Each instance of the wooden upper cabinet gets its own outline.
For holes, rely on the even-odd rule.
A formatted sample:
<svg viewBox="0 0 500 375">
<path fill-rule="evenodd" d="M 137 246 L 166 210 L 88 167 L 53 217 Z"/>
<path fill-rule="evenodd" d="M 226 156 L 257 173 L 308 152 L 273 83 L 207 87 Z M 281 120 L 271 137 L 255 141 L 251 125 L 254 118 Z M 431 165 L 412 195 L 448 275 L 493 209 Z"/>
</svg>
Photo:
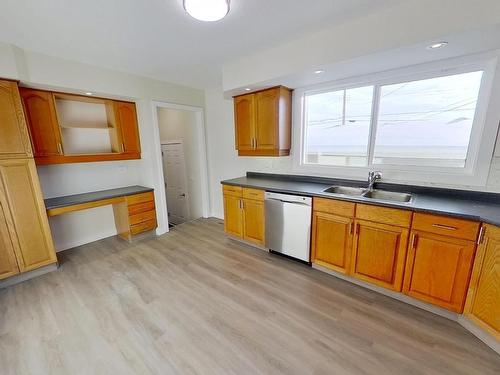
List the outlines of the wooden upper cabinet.
<svg viewBox="0 0 500 375">
<path fill-rule="evenodd" d="M 238 151 L 246 151 L 254 149 L 255 129 L 255 95 L 247 95 L 238 97 L 234 98 L 235 114 L 235 120 L 236 126 L 235 130 L 236 142 L 236 147 Z"/>
<path fill-rule="evenodd" d="M 38 180 L 35 164 L 32 159 L 13 159 L 11 160 L 0 160 L 0 200 L 11 238 L 12 243 L 17 244 L 14 248 L 20 271 L 24 272 L 57 262 L 40 186 Z"/>
<path fill-rule="evenodd" d="M 122 148 L 122 152 L 126 153 L 139 154 L 139 157 L 141 151 L 139 133 L 137 120 L 136 107 L 134 103 L 129 102 L 115 101 L 114 104 L 115 113 L 117 124 L 121 132 Z"/>
<path fill-rule="evenodd" d="M 485 225 L 483 229 L 484 231 L 484 238 L 481 244 L 478 248 L 471 279 L 464 312 L 466 316 L 499 340 L 500 340 L 500 228 L 492 225 Z"/>
<path fill-rule="evenodd" d="M 30 131 L 31 140 L 33 145 L 36 163 L 41 165 L 115 160 L 140 159 L 140 142 L 135 104 L 131 102 L 117 101 L 109 99 L 21 88 L 22 97 Z"/>
<path fill-rule="evenodd" d="M 289 155 L 291 144 L 291 90 L 281 86 L 257 92 L 234 97 L 236 147 L 239 156 L 284 156 Z"/>
<path fill-rule="evenodd" d="M 351 274 L 358 279 L 380 286 L 397 291 L 401 291 L 407 247 L 409 229 L 391 224 L 386 224 L 375 222 L 356 219 L 355 228 L 354 244 L 351 265 Z"/>
<path fill-rule="evenodd" d="M 17 83 L 12 81 L 0 80 L 0 159 L 13 158 L 21 158 L 32 157 L 32 152 L 21 100 Z"/>
<path fill-rule="evenodd" d="M 61 137 L 55 109 L 54 98 L 51 92 L 30 89 L 24 88 L 20 88 L 20 92 L 23 102 L 25 112 L 29 127 L 35 157 L 62 155 L 62 150 Z"/>
</svg>

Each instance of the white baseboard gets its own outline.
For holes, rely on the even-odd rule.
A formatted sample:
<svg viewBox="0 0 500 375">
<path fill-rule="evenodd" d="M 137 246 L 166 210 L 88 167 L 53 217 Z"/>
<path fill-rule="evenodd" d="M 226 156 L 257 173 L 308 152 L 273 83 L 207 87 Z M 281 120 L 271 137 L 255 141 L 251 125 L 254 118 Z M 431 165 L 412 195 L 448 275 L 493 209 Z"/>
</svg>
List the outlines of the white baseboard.
<svg viewBox="0 0 500 375">
<path fill-rule="evenodd" d="M 460 315 L 457 322 L 488 346 L 497 353 L 500 354 L 500 343 L 497 339 L 468 319 L 464 315 Z"/>
<path fill-rule="evenodd" d="M 8 287 L 40 276 L 53 271 L 57 270 L 59 264 L 55 263 L 50 265 L 42 267 L 32 271 L 13 276 L 7 279 L 0 282 L 0 289 Z"/>
</svg>

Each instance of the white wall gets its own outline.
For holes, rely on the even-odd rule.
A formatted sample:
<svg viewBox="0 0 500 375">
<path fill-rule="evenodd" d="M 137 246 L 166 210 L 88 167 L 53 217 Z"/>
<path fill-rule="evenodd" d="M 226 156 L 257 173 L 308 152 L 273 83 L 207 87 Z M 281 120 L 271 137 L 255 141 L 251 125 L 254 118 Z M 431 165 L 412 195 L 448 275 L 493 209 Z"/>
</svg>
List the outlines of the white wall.
<svg viewBox="0 0 500 375">
<path fill-rule="evenodd" d="M 97 95 L 136 100 L 141 139 L 142 159 L 137 161 L 124 161 L 39 167 L 39 173 L 44 196 L 50 197 L 139 184 L 155 188 L 156 200 L 159 201 L 165 190 L 158 177 L 161 172 L 161 166 L 155 157 L 159 147 L 158 130 L 153 124 L 153 116 L 152 101 L 162 101 L 203 107 L 204 103 L 204 95 L 202 91 L 124 73 L 60 59 L 33 52 L 21 50 L 11 45 L 0 43 L 0 77 L 16 79 L 35 87 L 48 88 L 71 92 L 93 92 Z M 112 235 L 116 234 L 110 206 L 63 216 L 50 221 L 57 250 L 64 249 Z M 157 210 L 159 225 L 158 233 L 164 232 L 167 228 L 165 219 L 167 213 L 162 205 L 158 205 Z"/>
<path fill-rule="evenodd" d="M 182 140 L 183 144 L 185 157 L 189 207 L 190 216 L 189 219 L 195 219 L 203 216 L 202 192 L 201 187 L 202 186 L 200 168 L 200 152 L 198 148 L 198 126 L 195 112 L 181 110 L 162 108 L 158 108 L 158 119 L 160 134 L 160 142 L 172 140 Z"/>
</svg>

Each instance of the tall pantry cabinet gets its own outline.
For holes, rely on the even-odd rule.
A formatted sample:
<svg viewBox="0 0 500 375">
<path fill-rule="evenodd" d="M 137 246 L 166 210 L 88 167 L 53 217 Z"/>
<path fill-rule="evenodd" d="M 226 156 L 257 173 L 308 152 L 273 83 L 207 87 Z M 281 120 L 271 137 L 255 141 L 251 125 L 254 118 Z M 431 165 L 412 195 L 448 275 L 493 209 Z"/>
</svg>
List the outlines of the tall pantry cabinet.
<svg viewBox="0 0 500 375">
<path fill-rule="evenodd" d="M 35 164 L 29 136 L 17 83 L 9 80 L 0 80 L 0 280 L 17 274 L 55 263 L 57 260 L 51 235 Z"/>
</svg>

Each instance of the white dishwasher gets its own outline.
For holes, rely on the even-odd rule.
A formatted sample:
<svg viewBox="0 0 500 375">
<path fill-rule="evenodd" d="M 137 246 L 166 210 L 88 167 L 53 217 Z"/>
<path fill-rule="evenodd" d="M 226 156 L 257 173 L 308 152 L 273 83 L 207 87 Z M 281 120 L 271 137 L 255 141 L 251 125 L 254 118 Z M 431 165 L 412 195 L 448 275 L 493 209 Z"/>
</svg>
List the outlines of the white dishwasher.
<svg viewBox="0 0 500 375">
<path fill-rule="evenodd" d="M 265 195 L 265 242 L 267 248 L 275 252 L 283 254 L 306 262 L 310 262 L 310 242 L 311 224 L 312 198 L 303 196 L 266 192 Z"/>
</svg>

